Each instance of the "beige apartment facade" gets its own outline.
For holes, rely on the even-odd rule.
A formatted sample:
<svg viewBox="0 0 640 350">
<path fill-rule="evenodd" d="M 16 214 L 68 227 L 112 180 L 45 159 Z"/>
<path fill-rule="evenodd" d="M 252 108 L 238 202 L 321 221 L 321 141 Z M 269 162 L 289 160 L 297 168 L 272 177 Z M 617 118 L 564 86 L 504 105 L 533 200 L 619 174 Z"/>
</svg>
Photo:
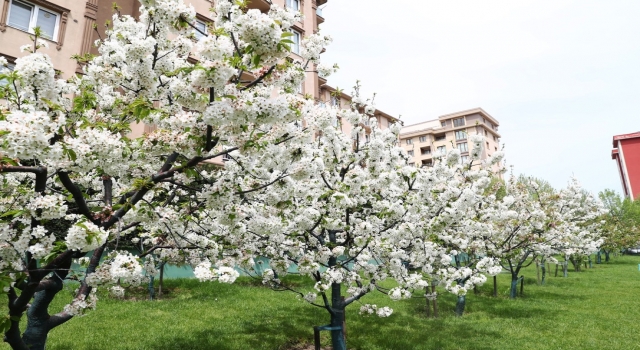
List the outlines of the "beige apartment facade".
<svg viewBox="0 0 640 350">
<path fill-rule="evenodd" d="M 71 57 L 88 53 L 98 54 L 94 43 L 105 30 L 105 24 L 113 15 L 113 2 L 119 6 L 121 14 L 138 17 L 140 4 L 138 0 L 0 0 L 0 55 L 4 56 L 12 64 L 16 59 L 29 53 L 20 52 L 20 46 L 30 44 L 29 36 L 37 25 L 44 31 L 44 39 L 48 41 L 49 49 L 45 51 L 51 58 L 55 69 L 60 70 L 62 78 L 69 78 L 74 74 L 83 70 Z M 299 53 L 300 42 L 304 36 L 318 32 L 318 25 L 324 21 L 320 7 L 328 0 L 251 0 L 248 7 L 267 12 L 272 4 L 289 7 L 303 12 L 304 20 L 295 24 L 293 29 L 295 45 L 293 44 L 291 58 L 301 60 Z M 211 22 L 209 9 L 213 6 L 212 0 L 184 0 L 195 8 L 197 15 L 196 27 L 203 29 Z M 317 99 L 319 90 L 318 77 L 313 66 L 309 68 L 302 90 Z M 95 25 L 99 31 L 94 30 Z"/>
<path fill-rule="evenodd" d="M 401 146 L 410 157 L 409 164 L 417 166 L 430 166 L 434 164 L 434 157 L 450 150 L 455 147 L 460 150 L 463 161 L 468 159 L 471 147 L 469 136 L 478 134 L 485 137 L 485 142 L 480 159 L 485 159 L 500 149 L 500 136 L 498 132 L 499 122 L 480 107 L 472 109 L 444 115 L 432 120 L 405 126 L 401 129 L 400 140 Z"/>
</svg>

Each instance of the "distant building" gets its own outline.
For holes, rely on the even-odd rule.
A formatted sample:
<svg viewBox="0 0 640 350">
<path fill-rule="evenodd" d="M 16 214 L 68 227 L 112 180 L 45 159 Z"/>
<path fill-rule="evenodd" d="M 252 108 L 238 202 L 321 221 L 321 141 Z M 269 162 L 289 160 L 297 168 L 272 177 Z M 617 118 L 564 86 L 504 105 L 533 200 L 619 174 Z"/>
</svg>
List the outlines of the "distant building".
<svg viewBox="0 0 640 350">
<path fill-rule="evenodd" d="M 640 132 L 628 134 L 624 134 L 613 136 L 613 148 L 611 156 L 616 162 L 619 172 L 624 194 L 627 198 L 637 199 L 640 193 Z"/>
<path fill-rule="evenodd" d="M 460 150 L 463 162 L 468 159 L 470 147 L 467 136 L 478 134 L 485 137 L 485 143 L 480 159 L 485 159 L 498 150 L 501 136 L 498 132 L 499 122 L 480 107 L 472 109 L 440 116 L 436 119 L 426 121 L 415 124 L 404 126 L 401 131 L 400 138 L 401 145 L 411 158 L 410 164 L 418 166 L 431 166 L 434 162 L 433 158 L 434 154 L 446 152 L 454 147 Z"/>
</svg>

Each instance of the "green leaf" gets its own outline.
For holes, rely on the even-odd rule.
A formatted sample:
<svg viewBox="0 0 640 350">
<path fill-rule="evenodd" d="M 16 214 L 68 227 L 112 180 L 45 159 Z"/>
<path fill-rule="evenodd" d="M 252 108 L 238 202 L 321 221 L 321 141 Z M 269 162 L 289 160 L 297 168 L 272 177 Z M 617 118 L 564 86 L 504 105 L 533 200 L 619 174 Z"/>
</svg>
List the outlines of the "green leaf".
<svg viewBox="0 0 640 350">
<path fill-rule="evenodd" d="M 11 325 L 11 320 L 9 315 L 5 315 L 5 319 L 4 317 L 0 322 L 0 333 L 4 333 L 10 329 Z"/>
<path fill-rule="evenodd" d="M 261 59 L 261 56 L 259 55 L 254 55 L 252 59 L 252 62 L 255 67 L 259 67 Z"/>
<path fill-rule="evenodd" d="M 8 211 L 0 215 L 0 218 L 9 217 L 16 217 L 21 215 L 25 213 L 27 211 L 23 210 L 19 210 L 18 209 L 14 210 Z"/>
<path fill-rule="evenodd" d="M 3 157 L 2 156 L 1 163 L 6 164 L 8 164 L 14 166 L 18 166 L 18 164 L 15 160 L 8 157 Z M 0 136 L 2 136 L 1 133 Z"/>
</svg>

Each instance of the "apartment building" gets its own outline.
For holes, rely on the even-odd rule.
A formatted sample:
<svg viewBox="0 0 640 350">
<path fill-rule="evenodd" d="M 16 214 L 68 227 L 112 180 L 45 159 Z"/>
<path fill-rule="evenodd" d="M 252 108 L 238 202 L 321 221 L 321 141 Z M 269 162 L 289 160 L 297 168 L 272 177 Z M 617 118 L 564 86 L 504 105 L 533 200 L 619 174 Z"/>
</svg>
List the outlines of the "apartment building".
<svg viewBox="0 0 640 350">
<path fill-rule="evenodd" d="M 81 72 L 81 67 L 71 58 L 73 55 L 89 53 L 97 54 L 97 49 L 93 44 L 99 37 L 104 35 L 106 21 L 110 20 L 113 14 L 113 2 L 119 5 L 121 14 L 139 17 L 139 0 L 0 0 L 0 55 L 4 56 L 11 63 L 17 58 L 27 54 L 20 52 L 20 46 L 30 43 L 29 35 L 37 25 L 43 30 L 44 37 L 49 43 L 49 48 L 46 52 L 51 58 L 55 68 L 61 72 L 61 78 L 68 78 L 77 72 Z M 293 29 L 293 44 L 291 58 L 302 59 L 298 56 L 301 39 L 306 35 L 317 32 L 319 23 L 325 22 L 319 6 L 326 4 L 327 0 L 251 0 L 248 8 L 254 8 L 266 13 L 272 4 L 289 7 L 304 13 L 304 22 L 296 23 Z M 211 22 L 209 10 L 212 6 L 212 0 L 184 0 L 193 6 L 197 13 L 197 22 L 193 24 L 202 29 L 206 29 L 207 24 Z M 317 74 L 311 66 L 301 91 L 318 99 L 319 87 Z M 93 29 L 97 25 L 98 33 Z"/>
<path fill-rule="evenodd" d="M 352 98 L 351 96 L 332 87 L 326 84 L 322 77 L 320 77 L 321 87 L 320 85 L 319 97 L 317 101 L 320 105 L 335 106 L 341 108 L 348 108 L 351 102 Z M 387 129 L 391 125 L 395 123 L 402 123 L 399 119 L 392 116 L 377 109 L 376 109 L 374 113 L 378 127 L 381 129 Z M 347 122 L 340 119 L 336 120 L 336 125 L 340 125 L 341 129 L 344 133 L 349 134 L 354 127 Z M 371 132 L 369 121 L 365 121 L 364 125 L 367 135 Z"/>
<path fill-rule="evenodd" d="M 480 107 L 472 109 L 444 115 L 432 120 L 405 126 L 401 129 L 400 140 L 401 146 L 411 158 L 410 164 L 418 166 L 431 166 L 434 162 L 434 155 L 444 153 L 455 147 L 461 151 L 463 161 L 468 159 L 470 146 L 468 136 L 478 134 L 485 137 L 485 142 L 481 156 L 483 160 L 500 149 L 499 143 L 501 137 L 498 132 L 499 122 Z"/>
</svg>

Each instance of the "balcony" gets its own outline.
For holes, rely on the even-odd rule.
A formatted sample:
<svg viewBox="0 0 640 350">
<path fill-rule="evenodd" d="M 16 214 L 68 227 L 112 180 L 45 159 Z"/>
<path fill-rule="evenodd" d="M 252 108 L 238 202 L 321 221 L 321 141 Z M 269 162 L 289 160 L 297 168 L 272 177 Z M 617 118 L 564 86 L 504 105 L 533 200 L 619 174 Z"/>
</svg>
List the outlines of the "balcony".
<svg viewBox="0 0 640 350">
<path fill-rule="evenodd" d="M 317 23 L 318 25 L 324 22 L 325 20 L 322 11 L 323 10 L 319 7 L 317 7 L 316 10 Z"/>
<path fill-rule="evenodd" d="M 440 141 L 445 141 L 446 139 L 446 134 L 438 134 L 434 135 L 434 140 L 435 142 Z"/>
<path fill-rule="evenodd" d="M 250 9 L 257 9 L 264 13 L 268 12 L 271 6 L 272 2 L 271 0 L 252 0 L 247 2 L 247 8 Z"/>
<path fill-rule="evenodd" d="M 422 147 L 424 148 L 420 148 L 421 155 L 430 155 L 431 153 L 431 148 L 429 147 Z"/>
</svg>

